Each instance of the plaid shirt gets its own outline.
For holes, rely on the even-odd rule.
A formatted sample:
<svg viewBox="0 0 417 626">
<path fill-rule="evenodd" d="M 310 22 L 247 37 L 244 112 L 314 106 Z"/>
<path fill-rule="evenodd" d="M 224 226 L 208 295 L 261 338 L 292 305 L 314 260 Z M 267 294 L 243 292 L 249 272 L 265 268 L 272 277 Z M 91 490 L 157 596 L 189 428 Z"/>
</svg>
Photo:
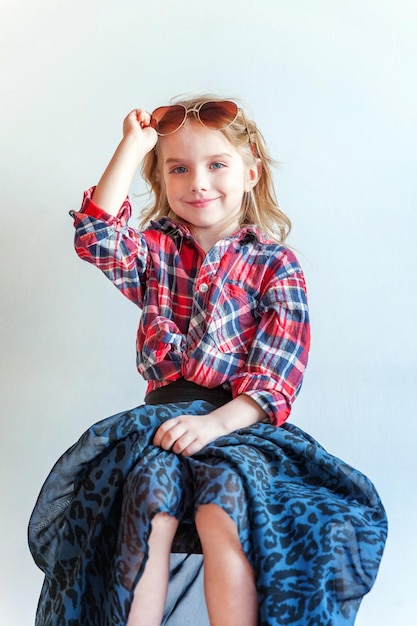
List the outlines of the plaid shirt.
<svg viewBox="0 0 417 626">
<path fill-rule="evenodd" d="M 167 218 L 152 223 L 149 229 L 141 232 L 127 225 L 132 211 L 127 198 L 117 216 L 110 216 L 91 201 L 92 189 L 86 192 L 80 212 L 71 212 L 76 229 L 75 248 L 81 258 L 97 266 L 126 297 L 143 310 L 137 334 L 137 365 L 139 373 L 148 381 L 148 392 L 181 377 L 210 389 L 222 384 L 231 390 L 233 397 L 243 394 L 249 395 L 265 410 L 271 422 L 280 426 L 289 415 L 292 403 L 301 385 L 309 348 L 309 325 L 305 283 L 302 271 L 293 253 L 287 248 L 268 239 L 254 226 L 244 227 L 233 235 L 220 241 L 206 254 L 185 227 Z"/>
</svg>

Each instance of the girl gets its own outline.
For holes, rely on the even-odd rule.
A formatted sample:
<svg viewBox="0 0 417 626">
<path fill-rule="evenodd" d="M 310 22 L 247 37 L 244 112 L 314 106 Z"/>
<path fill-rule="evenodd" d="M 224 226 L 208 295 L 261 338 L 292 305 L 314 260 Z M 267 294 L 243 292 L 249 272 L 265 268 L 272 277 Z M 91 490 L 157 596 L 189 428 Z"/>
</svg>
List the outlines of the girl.
<svg viewBox="0 0 417 626">
<path fill-rule="evenodd" d="M 270 158 L 260 132 L 235 103 L 214 97 L 200 97 L 157 108 L 152 114 L 136 109 L 125 118 L 122 140 L 97 186 L 85 193 L 81 211 L 73 213 L 76 231 L 75 247 L 80 257 L 100 268 L 118 289 L 143 310 L 137 336 L 137 367 L 148 383 L 145 404 L 95 424 L 61 457 L 44 484 L 29 524 L 29 539 L 33 557 L 45 575 L 36 621 L 37 626 L 144 626 L 206 624 L 217 626 L 274 626 L 278 624 L 321 626 L 353 624 L 361 599 L 375 580 L 386 536 L 386 517 L 377 493 L 367 478 L 331 455 L 299 428 L 285 423 L 301 384 L 309 347 L 309 328 L 304 277 L 294 254 L 282 244 L 291 225 L 278 206 L 273 189 Z M 128 225 L 131 210 L 127 194 L 139 164 L 155 201 L 144 215 L 141 233 Z M 201 608 L 200 568 L 203 557 L 205 607 Z"/>
</svg>

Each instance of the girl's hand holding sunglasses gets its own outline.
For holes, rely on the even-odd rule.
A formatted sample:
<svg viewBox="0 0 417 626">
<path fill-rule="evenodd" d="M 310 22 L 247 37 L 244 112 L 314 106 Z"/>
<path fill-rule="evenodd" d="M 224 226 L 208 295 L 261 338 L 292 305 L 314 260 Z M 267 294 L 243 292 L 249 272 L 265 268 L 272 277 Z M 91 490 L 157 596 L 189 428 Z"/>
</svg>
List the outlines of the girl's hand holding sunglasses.
<svg viewBox="0 0 417 626">
<path fill-rule="evenodd" d="M 124 138 L 132 137 L 136 137 L 139 141 L 140 148 L 146 153 L 153 149 L 158 139 L 158 136 L 151 124 L 151 115 L 143 109 L 135 109 L 128 114 L 123 123 L 123 134 Z"/>
</svg>

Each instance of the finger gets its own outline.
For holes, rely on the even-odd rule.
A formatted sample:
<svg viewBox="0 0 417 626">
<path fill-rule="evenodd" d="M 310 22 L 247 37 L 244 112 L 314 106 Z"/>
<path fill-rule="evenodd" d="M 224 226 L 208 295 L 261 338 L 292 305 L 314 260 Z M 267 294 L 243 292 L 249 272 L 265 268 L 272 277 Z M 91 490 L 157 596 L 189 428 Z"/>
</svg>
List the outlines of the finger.
<svg viewBox="0 0 417 626">
<path fill-rule="evenodd" d="M 182 456 L 189 457 L 195 454 L 201 450 L 204 446 L 202 442 L 197 439 L 192 440 L 190 444 L 183 449 L 180 453 Z"/>
<path fill-rule="evenodd" d="M 139 123 L 142 128 L 150 127 L 151 123 L 151 115 L 147 112 L 145 110 L 139 109 L 140 110 L 135 110 L 136 114 L 136 119 Z"/>
<path fill-rule="evenodd" d="M 187 431 L 180 437 L 176 440 L 172 446 L 172 451 L 176 454 L 184 454 L 186 450 L 193 448 L 196 441 L 195 436 L 191 433 Z"/>
<path fill-rule="evenodd" d="M 157 430 L 154 436 L 153 440 L 153 444 L 157 446 L 160 446 L 162 440 L 165 435 L 165 434 L 169 428 L 172 428 L 175 424 L 176 423 L 171 420 L 167 420 L 169 421 L 163 423 Z"/>
<path fill-rule="evenodd" d="M 172 419 L 165 422 L 159 427 L 155 435 L 153 440 L 153 444 L 162 447 L 163 449 L 170 450 L 177 439 L 183 434 L 184 430 L 176 420 Z"/>
</svg>

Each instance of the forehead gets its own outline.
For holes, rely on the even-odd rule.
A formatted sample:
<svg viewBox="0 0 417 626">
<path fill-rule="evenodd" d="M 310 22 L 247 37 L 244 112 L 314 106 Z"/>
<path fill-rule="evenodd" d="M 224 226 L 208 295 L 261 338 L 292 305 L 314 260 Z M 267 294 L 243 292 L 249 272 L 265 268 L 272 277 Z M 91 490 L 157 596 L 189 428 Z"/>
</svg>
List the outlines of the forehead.
<svg viewBox="0 0 417 626">
<path fill-rule="evenodd" d="M 241 158 L 238 151 L 223 133 L 219 130 L 208 129 L 196 120 L 188 119 L 184 126 L 179 131 L 158 139 L 158 148 L 164 161 L 169 158 L 181 158 L 202 157 L 221 154 L 228 154 L 232 158 Z"/>
</svg>

